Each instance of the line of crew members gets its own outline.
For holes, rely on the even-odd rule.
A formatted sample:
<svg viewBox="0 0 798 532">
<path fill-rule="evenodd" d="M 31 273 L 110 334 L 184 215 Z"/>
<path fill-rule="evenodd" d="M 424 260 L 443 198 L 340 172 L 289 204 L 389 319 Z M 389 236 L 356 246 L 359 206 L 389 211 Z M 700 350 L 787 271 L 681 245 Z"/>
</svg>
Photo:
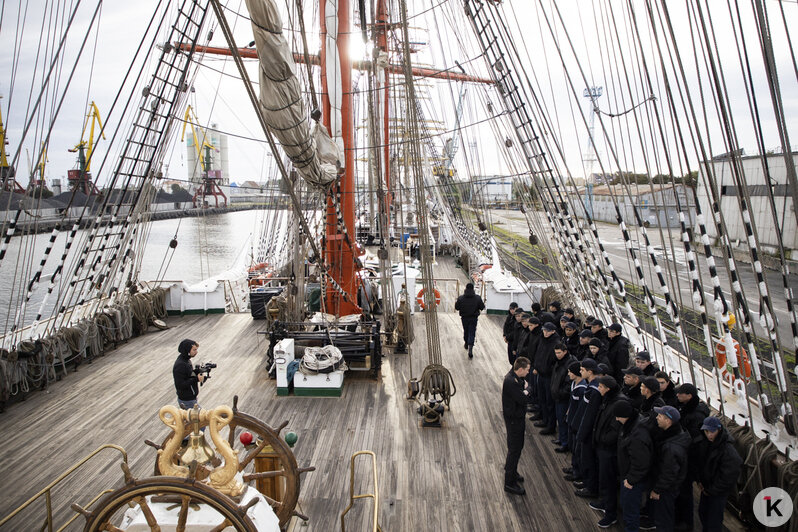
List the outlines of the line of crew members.
<svg viewBox="0 0 798 532">
<path fill-rule="evenodd" d="M 604 515 L 597 526 L 607 528 L 617 523 L 620 506 L 626 531 L 647 530 L 692 530 L 694 509 L 693 483 L 700 489 L 699 517 L 704 531 L 721 531 L 727 496 L 735 487 L 743 462 L 733 446 L 733 438 L 700 398 L 696 387 L 689 383 L 675 387 L 668 374 L 659 370 L 646 351 L 637 352 L 630 366 L 630 344 L 620 324 L 614 323 L 605 328 L 601 320 L 588 316 L 582 326 L 571 308 L 561 310 L 559 302 L 553 302 L 545 312 L 536 302 L 528 313 L 512 303 L 503 330 L 509 362 L 514 367 L 505 379 L 505 389 L 509 378 L 522 388 L 532 420 L 542 435 L 553 435 L 557 453 L 571 453 L 571 466 L 563 468 L 565 479 L 574 483 L 577 495 L 590 500 L 589 506 Z M 505 473 L 505 491 L 524 495 L 516 469 L 520 448 L 511 442 L 511 427 L 508 423 L 508 463 L 515 462 Z"/>
</svg>

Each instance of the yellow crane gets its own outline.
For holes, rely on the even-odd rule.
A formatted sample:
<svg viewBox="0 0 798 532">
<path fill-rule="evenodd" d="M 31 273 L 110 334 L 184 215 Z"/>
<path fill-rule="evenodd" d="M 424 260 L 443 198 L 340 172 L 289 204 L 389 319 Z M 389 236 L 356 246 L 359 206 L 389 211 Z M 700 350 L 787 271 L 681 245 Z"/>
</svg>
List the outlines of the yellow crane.
<svg viewBox="0 0 798 532">
<path fill-rule="evenodd" d="M 103 131 L 103 126 L 99 110 L 94 101 L 91 101 L 81 136 L 81 142 L 68 151 L 73 152 L 78 152 L 79 164 L 80 172 L 89 173 L 93 150 L 94 150 L 94 141 L 95 125 L 99 123 L 102 139 L 106 138 Z M 87 127 L 90 128 L 90 134 L 88 140 L 84 140 Z"/>
<path fill-rule="evenodd" d="M 200 145 L 195 127 L 195 123 L 198 123 L 198 119 L 191 105 L 188 105 L 184 116 L 184 123 L 181 138 L 181 142 L 183 142 L 185 138 L 186 127 L 190 125 L 193 140 L 193 144 L 197 153 L 198 158 L 200 165 L 200 169 L 205 172 L 209 171 L 210 161 L 208 161 L 208 166 L 206 169 L 206 162 L 202 152 L 204 147 L 208 150 L 214 149 L 213 145 L 208 142 L 205 134 L 202 135 L 202 142 Z"/>
<path fill-rule="evenodd" d="M 24 193 L 24 189 L 15 181 L 15 172 L 14 168 L 10 166 L 8 162 L 5 148 L 7 143 L 6 136 L 6 131 L 2 120 L 2 116 L 0 113 L 0 189 L 20 193 Z"/>
</svg>

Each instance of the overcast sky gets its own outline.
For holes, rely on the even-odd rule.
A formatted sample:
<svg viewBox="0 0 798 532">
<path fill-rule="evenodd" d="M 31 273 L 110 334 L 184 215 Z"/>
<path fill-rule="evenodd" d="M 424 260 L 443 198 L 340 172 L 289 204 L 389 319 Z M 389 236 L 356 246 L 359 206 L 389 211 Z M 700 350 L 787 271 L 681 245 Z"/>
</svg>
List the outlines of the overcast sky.
<svg viewBox="0 0 798 532">
<path fill-rule="evenodd" d="M 88 101 L 96 101 L 109 132 L 132 115 L 109 114 L 113 101 L 158 2 L 154 0 L 130 2 L 106 2 L 101 9 L 63 101 L 50 141 L 46 177 L 64 177 L 67 170 L 75 167 L 75 154 L 66 151 L 78 144 Z M 3 121 L 7 129 L 9 158 L 17 151 L 26 116 L 38 96 L 67 16 L 63 11 L 45 10 L 44 0 L 25 2 L 4 2 L 0 30 L 0 90 Z M 582 157 L 588 139 L 578 112 L 587 108 L 586 101 L 571 98 L 563 74 L 563 62 L 579 94 L 585 86 L 561 29 L 555 30 L 565 57 L 559 58 L 540 8 L 554 20 L 553 3 L 524 0 L 506 0 L 503 5 L 519 49 L 529 51 L 525 72 L 541 90 L 563 146 L 566 160 L 574 176 L 583 174 Z M 191 101 L 202 123 L 212 122 L 233 136 L 229 139 L 231 181 L 263 180 L 274 173 L 267 147 L 231 61 L 208 57 L 197 72 Z M 639 83 L 643 76 L 639 64 L 618 65 L 608 45 L 598 46 L 612 30 L 604 2 L 566 1 L 557 2 L 589 84 L 604 86 L 605 94 L 599 102 L 600 109 L 611 114 L 641 103 L 623 94 L 626 76 Z M 410 1 L 411 15 L 421 7 L 437 6 L 422 17 L 413 18 L 414 40 L 430 43 L 413 60 L 449 69 L 455 60 L 465 63 L 469 72 L 486 75 L 485 65 L 477 61 L 471 29 L 457 14 L 462 13 L 461 2 Z M 17 165 L 20 183 L 27 185 L 28 157 L 35 158 L 42 136 L 65 87 L 79 47 L 89 27 L 97 1 L 83 0 L 64 47 L 64 59 L 52 73 L 50 90 L 43 94 L 40 113 L 29 131 Z M 468 164 L 472 174 L 514 171 L 498 154 L 503 140 L 492 138 L 490 128 L 469 126 L 488 117 L 486 101 L 498 106 L 497 95 L 473 86 L 467 93 L 463 120 L 465 149 L 458 151 L 457 165 Z M 715 25 L 740 142 L 749 154 L 757 152 L 742 77 L 734 69 L 739 58 L 723 1 L 715 3 L 711 19 Z M 767 0 L 781 83 L 780 88 L 793 145 L 798 144 L 798 88 L 777 0 Z M 766 146 L 771 149 L 780 145 L 770 107 L 770 95 L 761 66 L 761 52 L 752 38 L 749 50 L 762 115 Z M 443 121 L 442 130 L 452 127 L 458 88 L 432 84 L 425 108 L 430 117 Z M 168 177 L 185 180 L 187 174 L 185 148 L 174 138 L 166 160 Z M 680 44 L 691 50 L 689 18 L 676 5 L 672 9 Z M 248 21 L 229 14 L 241 47 L 253 39 Z M 622 119 L 603 118 L 610 135 L 619 135 L 626 128 L 637 128 L 629 115 Z M 798 28 L 798 3 L 784 2 L 788 27 Z M 102 184 L 113 165 L 109 162 L 100 170 L 100 158 L 96 155 L 91 169 Z M 747 2 L 741 9 L 747 34 L 753 30 L 754 19 Z M 641 170 L 642 158 L 626 155 L 620 165 Z M 227 5 L 231 11 L 246 12 L 243 2 L 235 0 Z M 619 20 L 622 44 L 630 42 L 627 28 Z M 607 147 L 600 140 L 597 147 L 602 158 L 609 160 Z M 216 32 L 212 44 L 224 46 L 220 30 Z M 446 21 L 460 25 L 437 33 Z M 105 156 L 106 141 L 101 141 L 97 153 Z M 662 98 L 657 99 L 662 113 L 667 114 Z M 256 79 L 254 62 L 249 63 L 251 75 Z M 164 17 L 171 24 L 173 7 Z M 640 1 L 638 17 L 646 18 Z M 356 76 L 362 89 L 366 80 Z M 442 146 L 445 134 L 435 139 Z M 646 53 L 653 60 L 653 50 Z M 595 136 L 601 137 L 599 125 Z"/>
</svg>

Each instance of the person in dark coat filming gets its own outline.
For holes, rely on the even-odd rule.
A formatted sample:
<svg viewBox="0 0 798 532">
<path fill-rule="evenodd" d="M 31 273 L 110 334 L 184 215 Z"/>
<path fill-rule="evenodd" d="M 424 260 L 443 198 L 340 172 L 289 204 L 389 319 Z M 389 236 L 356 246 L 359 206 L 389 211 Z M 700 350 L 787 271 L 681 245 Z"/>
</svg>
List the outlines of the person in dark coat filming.
<svg viewBox="0 0 798 532">
<path fill-rule="evenodd" d="M 504 490 L 511 494 L 524 495 L 526 491 L 518 484 L 525 479 L 517 473 L 517 467 L 524 444 L 526 407 L 529 388 L 526 377 L 530 370 L 530 361 L 524 357 L 517 357 L 513 366 L 504 379 L 502 390 L 502 410 L 507 432 L 507 441 L 508 449 L 505 466 Z"/>
<path fill-rule="evenodd" d="M 173 377 L 179 405 L 181 409 L 190 409 L 197 405 L 198 385 L 204 381 L 204 375 L 195 375 L 190 359 L 196 355 L 198 350 L 199 344 L 191 339 L 183 339 L 178 346 L 179 355 L 176 360 L 173 367 Z"/>
<path fill-rule="evenodd" d="M 469 358 L 473 358 L 473 348 L 478 319 L 480 312 L 485 309 L 485 305 L 481 297 L 475 293 L 474 286 L 472 283 L 468 283 L 463 294 L 457 300 L 455 304 L 455 310 L 459 311 L 463 328 L 464 340 L 464 348 L 468 350 L 468 354 Z"/>
<path fill-rule="evenodd" d="M 716 417 L 706 417 L 701 427 L 703 433 L 698 444 L 698 458 L 697 465 L 699 469 L 697 476 L 701 493 L 698 513 L 705 532 L 719 532 L 723 530 L 723 516 L 727 498 L 730 492 L 735 489 L 742 465 L 742 460 L 734 446 L 734 440 Z"/>
</svg>

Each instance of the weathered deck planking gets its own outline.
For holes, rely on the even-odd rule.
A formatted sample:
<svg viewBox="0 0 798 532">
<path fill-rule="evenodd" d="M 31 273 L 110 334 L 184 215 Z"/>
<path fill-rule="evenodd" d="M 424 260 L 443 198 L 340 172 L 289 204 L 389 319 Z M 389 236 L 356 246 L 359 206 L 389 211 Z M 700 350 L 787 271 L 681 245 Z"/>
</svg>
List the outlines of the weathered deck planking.
<svg viewBox="0 0 798 532">
<path fill-rule="evenodd" d="M 339 515 L 348 503 L 349 458 L 356 450 L 369 449 L 377 454 L 380 495 L 380 523 L 384 531 L 429 530 L 466 531 L 479 530 L 593 530 L 599 517 L 559 474 L 566 459 L 554 453 L 550 436 L 541 436 L 530 425 L 519 470 L 526 478 L 526 497 L 508 496 L 502 489 L 506 444 L 500 404 L 501 381 L 508 368 L 499 317 L 483 317 L 479 322 L 474 359 L 469 361 L 462 346 L 459 319 L 455 314 L 439 313 L 444 363 L 451 371 L 458 389 L 442 428 L 420 428 L 414 404 L 404 398 L 407 378 L 420 373 L 427 360 L 423 314 L 415 314 L 416 342 L 410 355 L 387 355 L 378 382 L 361 375 L 347 376 L 341 398 L 276 397 L 274 381 L 268 379 L 264 365 L 266 340 L 256 333 L 264 324 L 236 314 L 169 319 L 171 329 L 137 338 L 50 387 L 48 393 L 36 393 L 1 416 L 0 467 L 3 489 L 0 498 L 0 515 L 5 515 L 75 462 L 103 443 L 118 443 L 128 451 L 133 474 L 138 477 L 151 475 L 156 452 L 142 442 L 147 438 L 158 442 L 167 432 L 156 416 L 161 405 L 174 403 L 171 369 L 179 340 L 188 337 L 200 342 L 200 360 L 219 363 L 208 384 L 201 389 L 200 404 L 209 407 L 230 403 L 237 393 L 241 410 L 258 416 L 274 426 L 288 419 L 288 428 L 300 436 L 295 450 L 300 466 L 315 465 L 316 471 L 303 476 L 301 508 L 311 519 L 307 531 L 339 530 Z M 53 496 L 58 516 L 69 515 L 71 502 L 85 503 L 99 490 L 120 485 L 123 475 L 114 461 L 102 460 L 61 487 Z M 365 530 L 370 511 L 365 500 L 358 502 L 348 518 L 350 530 Z M 30 512 L 6 529 L 23 530 L 43 520 L 43 503 Z M 365 461 L 358 464 L 355 486 L 359 493 L 373 490 Z"/>
</svg>

